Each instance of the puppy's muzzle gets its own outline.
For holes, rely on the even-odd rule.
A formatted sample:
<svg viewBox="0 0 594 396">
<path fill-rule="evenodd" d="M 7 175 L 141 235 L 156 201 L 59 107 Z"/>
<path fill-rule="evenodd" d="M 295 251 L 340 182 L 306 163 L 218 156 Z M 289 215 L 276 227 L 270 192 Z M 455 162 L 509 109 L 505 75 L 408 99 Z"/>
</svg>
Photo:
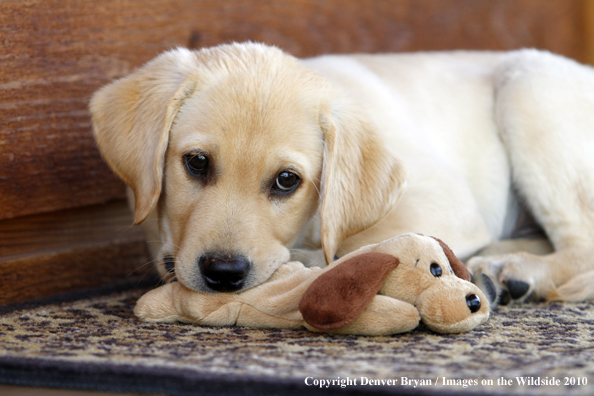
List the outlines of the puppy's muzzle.
<svg viewBox="0 0 594 396">
<path fill-rule="evenodd" d="M 198 264 L 203 278 L 207 286 L 212 290 L 218 292 L 232 292 L 241 289 L 248 274 L 251 266 L 250 260 L 242 256 L 232 256 L 213 254 L 206 254 L 199 258 Z"/>
</svg>

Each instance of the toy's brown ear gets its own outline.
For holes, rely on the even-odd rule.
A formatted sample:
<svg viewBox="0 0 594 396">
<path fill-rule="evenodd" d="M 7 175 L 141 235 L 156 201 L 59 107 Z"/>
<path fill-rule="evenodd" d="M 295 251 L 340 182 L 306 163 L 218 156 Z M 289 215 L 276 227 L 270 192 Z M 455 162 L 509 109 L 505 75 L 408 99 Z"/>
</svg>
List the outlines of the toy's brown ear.
<svg viewBox="0 0 594 396">
<path fill-rule="evenodd" d="M 371 252 L 356 256 L 340 264 L 324 273 L 311 284 L 304 294 L 299 305 L 299 309 L 304 319 L 309 325 L 322 330 L 331 330 L 343 327 L 351 323 L 362 313 L 381 287 L 384 279 L 399 263 L 399 259 L 387 254 Z"/>
<path fill-rule="evenodd" d="M 458 259 L 450 248 L 441 240 L 435 237 L 431 237 L 438 242 L 444 251 L 445 254 L 448 259 L 453 270 L 456 276 L 462 279 L 467 281 L 471 281 L 470 274 L 465 265 Z"/>
</svg>

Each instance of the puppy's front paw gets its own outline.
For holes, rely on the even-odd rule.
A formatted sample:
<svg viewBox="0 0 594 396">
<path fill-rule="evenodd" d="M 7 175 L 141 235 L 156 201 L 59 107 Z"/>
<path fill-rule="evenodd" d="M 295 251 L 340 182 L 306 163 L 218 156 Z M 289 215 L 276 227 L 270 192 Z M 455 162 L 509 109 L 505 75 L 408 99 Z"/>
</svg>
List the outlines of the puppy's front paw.
<svg viewBox="0 0 594 396">
<path fill-rule="evenodd" d="M 504 302 L 499 301 L 501 296 L 506 292 L 498 282 L 492 280 L 493 277 L 479 271 L 478 271 L 472 275 L 471 281 L 479 287 L 485 294 L 489 300 L 492 307 Z"/>
<path fill-rule="evenodd" d="M 134 314 L 141 320 L 151 322 L 167 322 L 171 323 L 177 321 L 178 319 L 177 311 L 172 296 L 172 288 L 178 287 L 177 283 L 174 284 L 170 283 L 150 291 L 146 293 L 138 300 L 134 309 Z"/>
<path fill-rule="evenodd" d="M 473 276 L 473 280 L 485 293 L 492 301 L 492 306 L 501 305 L 506 305 L 511 302 L 518 303 L 524 302 L 535 293 L 537 280 L 543 269 L 534 268 L 535 264 L 530 258 L 528 254 L 521 253 L 498 256 L 474 257 L 468 263 L 468 267 Z"/>
</svg>

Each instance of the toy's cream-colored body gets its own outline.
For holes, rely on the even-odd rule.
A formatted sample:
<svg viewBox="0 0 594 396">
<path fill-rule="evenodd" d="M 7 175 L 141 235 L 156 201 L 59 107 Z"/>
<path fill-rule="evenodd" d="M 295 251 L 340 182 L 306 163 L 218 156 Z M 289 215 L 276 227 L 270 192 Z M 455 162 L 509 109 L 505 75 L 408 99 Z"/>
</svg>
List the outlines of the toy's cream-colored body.
<svg viewBox="0 0 594 396">
<path fill-rule="evenodd" d="M 326 268 L 308 268 L 298 262 L 290 262 L 281 266 L 269 280 L 260 285 L 240 293 L 205 293 L 192 291 L 179 282 L 172 282 L 147 293 L 137 303 L 134 314 L 146 321 L 170 322 L 179 321 L 215 326 L 242 326 L 262 328 L 306 328 L 316 331 L 327 331 L 346 334 L 385 335 L 409 331 L 417 327 L 421 321 L 434 331 L 449 333 L 468 331 L 487 320 L 490 308 L 488 300 L 475 285 L 455 275 L 453 257 L 445 252 L 450 250 L 436 239 L 416 234 L 406 234 L 377 244 L 366 246 L 339 259 Z M 388 256 L 393 263 L 386 267 L 369 268 L 375 264 L 364 261 L 369 257 L 375 262 Z M 355 271 L 361 266 L 360 277 L 352 271 L 342 280 L 347 264 Z M 475 296 L 480 302 L 471 310 L 467 296 Z M 359 294 L 360 290 L 371 293 L 369 302 Z"/>
</svg>

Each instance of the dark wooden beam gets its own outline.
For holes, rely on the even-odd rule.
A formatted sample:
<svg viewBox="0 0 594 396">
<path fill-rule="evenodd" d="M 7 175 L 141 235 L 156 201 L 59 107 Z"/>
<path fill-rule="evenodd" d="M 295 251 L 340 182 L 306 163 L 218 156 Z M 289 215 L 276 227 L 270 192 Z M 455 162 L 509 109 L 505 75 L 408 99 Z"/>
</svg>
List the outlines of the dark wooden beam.
<svg viewBox="0 0 594 396">
<path fill-rule="evenodd" d="M 105 286 L 124 281 L 131 281 L 155 277 L 147 249 L 144 234 L 139 228 L 131 226 L 132 216 L 123 200 L 104 205 L 75 209 L 0 221 L 0 304 L 24 301 L 66 292 L 95 287 Z"/>
</svg>

